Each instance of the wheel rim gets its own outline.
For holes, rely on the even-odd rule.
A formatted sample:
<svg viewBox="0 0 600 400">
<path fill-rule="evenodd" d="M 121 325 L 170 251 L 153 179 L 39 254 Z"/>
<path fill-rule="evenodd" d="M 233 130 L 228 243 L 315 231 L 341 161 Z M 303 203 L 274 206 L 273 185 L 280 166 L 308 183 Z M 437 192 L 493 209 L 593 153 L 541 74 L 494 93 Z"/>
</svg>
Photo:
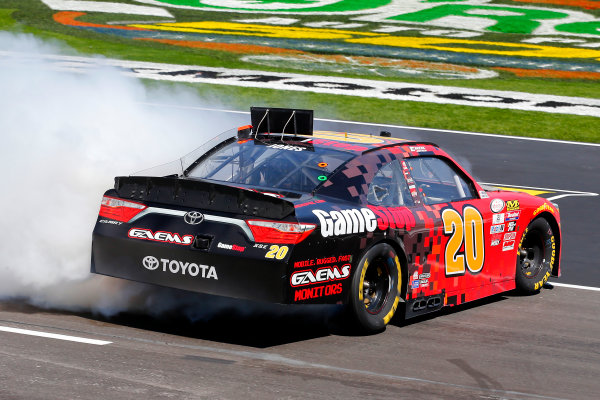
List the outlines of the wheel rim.
<svg viewBox="0 0 600 400">
<path fill-rule="evenodd" d="M 368 265 L 361 290 L 363 294 L 363 299 L 367 312 L 374 314 L 378 314 L 385 304 L 392 284 L 390 277 L 389 269 L 386 258 L 382 257 L 378 257 Z"/>
<path fill-rule="evenodd" d="M 526 234 L 520 247 L 519 256 L 520 267 L 525 278 L 532 279 L 536 278 L 542 270 L 544 257 L 544 245 L 543 238 L 540 232 L 536 231 L 531 231 Z"/>
</svg>

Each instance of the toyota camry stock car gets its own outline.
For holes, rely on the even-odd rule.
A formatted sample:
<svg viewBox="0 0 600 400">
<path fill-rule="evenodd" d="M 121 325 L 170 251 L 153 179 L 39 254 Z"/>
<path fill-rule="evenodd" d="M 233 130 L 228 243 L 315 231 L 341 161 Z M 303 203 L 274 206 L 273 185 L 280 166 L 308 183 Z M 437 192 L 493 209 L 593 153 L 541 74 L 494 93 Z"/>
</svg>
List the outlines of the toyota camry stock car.
<svg viewBox="0 0 600 400">
<path fill-rule="evenodd" d="M 435 144 L 391 138 L 386 131 L 377 136 L 313 131 L 313 111 L 252 107 L 251 125 L 225 132 L 174 163 L 129 176 L 115 177 L 115 187 L 105 192 L 93 234 L 92 272 L 132 280 L 197 292 L 278 303 L 347 303 L 358 326 L 367 331 L 382 330 L 400 306 L 408 318 L 516 288 L 526 292 L 537 292 L 551 276 L 558 276 L 561 239 L 559 209 L 547 200 L 524 193 L 484 190 L 464 169 Z"/>
</svg>

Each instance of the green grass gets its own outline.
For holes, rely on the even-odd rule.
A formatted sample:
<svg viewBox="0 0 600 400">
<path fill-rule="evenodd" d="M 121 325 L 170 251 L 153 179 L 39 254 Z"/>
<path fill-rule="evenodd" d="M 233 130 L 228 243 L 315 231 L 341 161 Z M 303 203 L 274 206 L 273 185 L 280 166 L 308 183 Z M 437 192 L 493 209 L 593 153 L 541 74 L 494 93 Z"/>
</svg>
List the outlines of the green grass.
<svg viewBox="0 0 600 400">
<path fill-rule="evenodd" d="M 216 100 L 232 109 L 248 110 L 251 105 L 278 107 L 311 108 L 315 110 L 316 118 L 339 119 L 375 123 L 477 132 L 491 133 L 514 136 L 534 137 L 600 143 L 600 118 L 491 108 L 462 106 L 377 99 L 365 99 L 352 96 L 334 96 L 313 93 L 250 88 L 239 88 L 221 85 L 194 85 L 200 98 L 207 101 Z"/>
<path fill-rule="evenodd" d="M 455 130 L 460 130 L 600 143 L 600 118 L 499 109 L 387 100 L 297 92 L 235 87 L 221 85 L 189 84 L 209 105 L 216 100 L 229 108 L 246 110 L 252 105 L 307 108 L 314 109 L 317 117 Z M 108 57 L 144 61 L 290 72 L 300 72 L 293 69 L 279 69 L 263 67 L 241 61 L 238 55 L 227 52 L 179 48 L 158 43 L 145 42 L 68 27 L 55 23 L 52 19 L 53 12 L 36 0 L 21 1 L 4 0 L 3 5 L 6 9 L 0 9 L 0 30 L 28 33 L 45 40 L 56 41 L 82 54 L 101 54 Z M 517 78 L 507 73 L 501 73 L 499 78 L 483 80 L 446 80 L 427 78 L 384 78 L 384 80 L 453 86 L 596 98 L 600 92 L 600 82 L 594 81 L 529 78 Z M 105 21 L 158 20 L 158 18 L 114 14 L 88 15 L 82 20 L 99 23 Z M 198 20 L 200 13 L 196 12 L 189 14 L 184 10 L 170 9 L 178 21 Z M 211 13 L 203 19 L 218 20 L 230 20 L 230 13 Z M 145 82 L 149 85 L 175 85 L 171 83 Z M 351 75 L 356 78 L 382 79 L 363 75 Z"/>
</svg>

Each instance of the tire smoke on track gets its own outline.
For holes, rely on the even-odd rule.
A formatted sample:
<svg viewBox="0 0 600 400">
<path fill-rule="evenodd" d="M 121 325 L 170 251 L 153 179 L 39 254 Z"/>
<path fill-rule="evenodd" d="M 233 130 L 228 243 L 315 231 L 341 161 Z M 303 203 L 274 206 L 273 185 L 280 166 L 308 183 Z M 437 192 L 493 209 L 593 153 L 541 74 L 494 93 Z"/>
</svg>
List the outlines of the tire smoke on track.
<svg viewBox="0 0 600 400">
<path fill-rule="evenodd" d="M 166 113 L 156 108 L 147 108 L 142 102 L 156 102 L 216 107 L 220 104 L 204 104 L 187 89 L 149 89 L 139 81 L 124 77 L 117 71 L 101 67 L 86 74 L 66 73 L 54 70 L 43 62 L 25 62 L 14 53 L 39 54 L 75 53 L 71 50 L 41 42 L 32 36 L 0 33 L 0 134 L 2 139 L 0 163 L 3 173 L 2 183 L 0 233 L 0 299 L 21 299 L 41 307 L 98 313 L 109 316 L 122 311 L 137 311 L 155 314 L 171 309 L 189 306 L 190 318 L 203 319 L 199 297 L 172 290 L 110 278 L 90 275 L 91 233 L 94 226 L 103 192 L 112 186 L 114 176 L 123 175 L 174 160 L 221 132 L 215 121 L 200 120 L 185 114 Z M 212 312 L 219 308 L 217 302 L 211 301 Z"/>
</svg>

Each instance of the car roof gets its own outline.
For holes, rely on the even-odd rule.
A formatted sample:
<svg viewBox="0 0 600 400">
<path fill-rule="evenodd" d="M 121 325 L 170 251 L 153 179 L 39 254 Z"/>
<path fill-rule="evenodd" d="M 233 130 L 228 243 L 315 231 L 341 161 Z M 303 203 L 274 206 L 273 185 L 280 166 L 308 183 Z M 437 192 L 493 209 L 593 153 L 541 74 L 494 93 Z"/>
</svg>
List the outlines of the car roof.
<svg viewBox="0 0 600 400">
<path fill-rule="evenodd" d="M 333 147 L 337 150 L 358 154 L 377 150 L 382 148 L 417 144 L 424 145 L 438 146 L 432 143 L 419 141 L 412 141 L 393 137 L 379 136 L 346 132 L 324 131 L 314 131 L 312 136 L 304 135 L 297 135 L 294 137 L 300 137 L 309 139 L 312 138 L 311 144 L 316 147 Z M 262 135 L 266 136 L 271 136 L 275 137 L 280 134 L 274 133 Z"/>
</svg>

